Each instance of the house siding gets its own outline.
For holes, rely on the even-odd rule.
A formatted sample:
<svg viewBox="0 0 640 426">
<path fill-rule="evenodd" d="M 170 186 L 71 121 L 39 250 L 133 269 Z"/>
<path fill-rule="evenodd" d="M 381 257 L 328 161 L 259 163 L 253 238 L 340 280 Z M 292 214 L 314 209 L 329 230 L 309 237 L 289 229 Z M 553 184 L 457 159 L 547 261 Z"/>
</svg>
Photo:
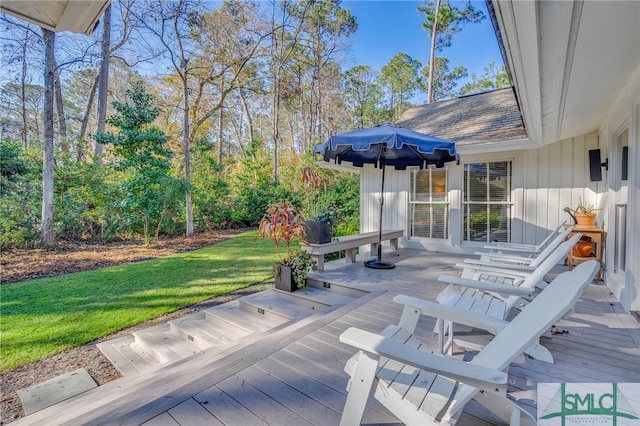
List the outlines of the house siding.
<svg viewBox="0 0 640 426">
<path fill-rule="evenodd" d="M 606 284 L 627 311 L 640 311 L 640 241 L 640 66 L 618 98 L 599 130 L 602 159 L 609 158 L 609 173 L 602 173 L 606 189 L 603 195 L 603 212 L 605 216 L 605 229 L 607 233 L 607 241 L 605 253 L 605 261 L 608 266 L 605 275 Z M 614 267 L 615 237 L 615 212 L 619 189 L 615 182 L 622 154 L 616 149 L 616 139 L 625 129 L 628 130 L 628 166 L 627 195 L 626 266 L 624 273 L 617 273 Z"/>
<path fill-rule="evenodd" d="M 482 243 L 462 241 L 462 205 L 464 182 L 464 163 L 511 160 L 513 165 L 512 182 L 513 217 L 512 226 L 512 241 L 533 244 L 541 242 L 547 235 L 549 231 L 565 220 L 570 223 L 570 218 L 562 209 L 566 206 L 576 207 L 580 198 L 584 203 L 599 206 L 600 196 L 606 186 L 601 182 L 589 182 L 588 150 L 598 148 L 598 134 L 593 133 L 565 140 L 536 149 L 486 154 L 462 154 L 462 163 L 458 166 L 449 163 L 450 236 L 448 240 L 404 238 L 403 243 L 405 247 L 456 252 L 474 252 Z M 405 228 L 405 235 L 409 236 L 409 202 L 410 180 L 408 171 L 399 171 L 389 168 L 386 172 L 383 229 Z M 378 230 L 381 171 L 366 165 L 361 174 L 361 204 L 362 208 L 361 225 L 362 232 Z M 600 216 L 597 222 L 602 223 Z"/>
</svg>

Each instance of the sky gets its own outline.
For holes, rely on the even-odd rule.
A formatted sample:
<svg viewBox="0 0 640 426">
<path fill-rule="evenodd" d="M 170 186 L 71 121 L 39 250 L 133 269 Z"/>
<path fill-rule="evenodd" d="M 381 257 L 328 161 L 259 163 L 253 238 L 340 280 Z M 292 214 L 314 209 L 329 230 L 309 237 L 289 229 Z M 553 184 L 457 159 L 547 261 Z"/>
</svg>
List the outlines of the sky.
<svg viewBox="0 0 640 426">
<path fill-rule="evenodd" d="M 420 61 L 424 67 L 428 64 L 430 40 L 422 25 L 425 20 L 425 15 L 417 12 L 417 8 L 423 1 L 398 0 L 394 1 L 360 0 L 343 0 L 340 6 L 351 11 L 358 21 L 358 29 L 352 37 L 352 53 L 354 64 L 363 64 L 370 65 L 379 71 L 394 56 L 399 52 L 405 52 L 412 58 Z M 499 67 L 503 62 L 493 28 L 489 19 L 484 1 L 472 1 L 473 6 L 485 13 L 486 18 L 480 24 L 466 24 L 462 31 L 453 36 L 452 46 L 436 55 L 450 58 L 450 70 L 459 65 L 467 67 L 469 74 L 475 73 L 479 76 L 484 73 L 484 69 L 492 60 Z M 452 5 L 467 3 L 453 1 Z"/>
</svg>

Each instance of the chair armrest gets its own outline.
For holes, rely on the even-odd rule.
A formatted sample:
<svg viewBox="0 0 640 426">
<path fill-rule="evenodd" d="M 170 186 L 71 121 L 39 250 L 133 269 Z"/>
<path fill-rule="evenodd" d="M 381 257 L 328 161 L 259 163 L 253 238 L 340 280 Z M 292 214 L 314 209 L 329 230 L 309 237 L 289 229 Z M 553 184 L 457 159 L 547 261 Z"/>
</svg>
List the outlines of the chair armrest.
<svg viewBox="0 0 640 426">
<path fill-rule="evenodd" d="M 482 262 L 487 264 L 460 263 L 455 265 L 457 267 L 465 270 L 469 270 L 475 273 L 496 276 L 513 279 L 518 279 L 522 280 L 527 278 L 534 273 L 535 269 L 531 268 L 523 268 L 521 267 L 517 269 L 509 267 L 502 264 L 498 264 Z"/>
<path fill-rule="evenodd" d="M 534 254 L 539 254 L 541 250 L 538 248 L 533 246 L 529 246 L 521 245 L 523 246 L 513 245 L 485 245 L 484 248 L 486 249 L 498 251 L 503 252 L 512 252 Z"/>
<path fill-rule="evenodd" d="M 497 334 L 508 325 L 507 321 L 497 319 L 480 314 L 434 302 L 424 300 L 404 295 L 399 295 L 393 298 L 395 303 L 403 304 L 406 308 L 408 307 L 419 311 L 421 315 L 426 315 L 447 321 L 478 328 Z"/>
<path fill-rule="evenodd" d="M 525 264 L 530 264 L 537 259 L 524 256 L 520 256 L 512 254 L 497 253 L 483 252 L 475 252 L 474 255 L 481 256 L 481 260 L 489 261 L 502 262 L 518 263 Z"/>
<path fill-rule="evenodd" d="M 512 271 L 517 274 L 517 271 L 528 272 L 533 272 L 536 268 L 532 266 L 528 265 L 524 265 L 512 263 L 498 262 L 489 261 L 476 259 L 466 258 L 463 262 L 455 265 L 463 268 L 468 267 L 474 268 L 476 266 L 480 266 L 491 267 L 505 270 Z"/>
<path fill-rule="evenodd" d="M 377 357 L 386 357 L 412 366 L 421 369 L 445 376 L 457 381 L 494 393 L 503 394 L 506 388 L 508 375 L 504 372 L 454 359 L 428 353 L 408 347 L 401 343 L 379 335 L 351 327 L 340 335 L 340 341 Z"/>
<path fill-rule="evenodd" d="M 489 282 L 464 278 L 456 276 L 443 274 L 438 277 L 439 281 L 459 286 L 497 293 L 503 296 L 508 296 L 531 297 L 535 295 L 535 288 L 526 288 L 508 285 L 502 285 Z"/>
</svg>

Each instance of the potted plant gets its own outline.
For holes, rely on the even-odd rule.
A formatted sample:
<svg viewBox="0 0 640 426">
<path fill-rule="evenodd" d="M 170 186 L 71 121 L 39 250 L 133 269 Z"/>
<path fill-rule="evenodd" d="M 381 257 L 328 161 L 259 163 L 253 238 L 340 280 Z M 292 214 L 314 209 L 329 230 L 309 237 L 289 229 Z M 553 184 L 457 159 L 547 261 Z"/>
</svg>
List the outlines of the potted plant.
<svg viewBox="0 0 640 426">
<path fill-rule="evenodd" d="M 596 209 L 594 205 L 588 205 L 583 202 L 579 196 L 579 201 L 578 206 L 574 209 L 567 207 L 563 210 L 570 214 L 578 226 L 593 227 L 595 226 L 597 215 L 595 212 L 600 209 Z"/>
<path fill-rule="evenodd" d="M 304 222 L 304 224 L 306 235 L 306 239 L 307 243 L 320 244 L 328 243 L 332 241 L 335 227 L 340 220 L 340 214 L 338 210 L 335 206 L 331 206 L 317 213 L 316 220 L 308 220 Z"/>
<path fill-rule="evenodd" d="M 316 270 L 316 264 L 308 253 L 298 250 L 294 252 L 290 248 L 293 242 L 305 239 L 305 231 L 302 219 L 299 215 L 295 206 L 287 202 L 280 202 L 270 206 L 260 222 L 258 232 L 261 237 L 271 239 L 275 246 L 280 261 L 274 267 L 275 288 L 286 291 L 293 291 L 297 288 L 304 288 L 306 293 L 308 289 L 306 280 L 309 269 Z M 282 255 L 280 244 L 286 245 L 286 255 Z"/>
</svg>

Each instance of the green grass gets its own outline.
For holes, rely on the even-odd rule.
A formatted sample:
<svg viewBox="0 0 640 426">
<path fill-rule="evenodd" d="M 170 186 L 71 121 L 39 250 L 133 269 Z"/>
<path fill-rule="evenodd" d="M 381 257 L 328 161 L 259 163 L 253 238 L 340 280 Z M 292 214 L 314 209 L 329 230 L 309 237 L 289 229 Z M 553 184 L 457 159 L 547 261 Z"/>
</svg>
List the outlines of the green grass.
<svg viewBox="0 0 640 426">
<path fill-rule="evenodd" d="M 151 260 L 50 278 L 30 280 L 0 287 L 0 371 L 5 372 L 20 366 L 92 341 L 111 333 L 184 307 L 264 281 L 273 276 L 273 264 L 277 258 L 272 241 L 260 237 L 254 245 L 256 230 L 241 234 L 221 243 L 202 249 Z"/>
</svg>

